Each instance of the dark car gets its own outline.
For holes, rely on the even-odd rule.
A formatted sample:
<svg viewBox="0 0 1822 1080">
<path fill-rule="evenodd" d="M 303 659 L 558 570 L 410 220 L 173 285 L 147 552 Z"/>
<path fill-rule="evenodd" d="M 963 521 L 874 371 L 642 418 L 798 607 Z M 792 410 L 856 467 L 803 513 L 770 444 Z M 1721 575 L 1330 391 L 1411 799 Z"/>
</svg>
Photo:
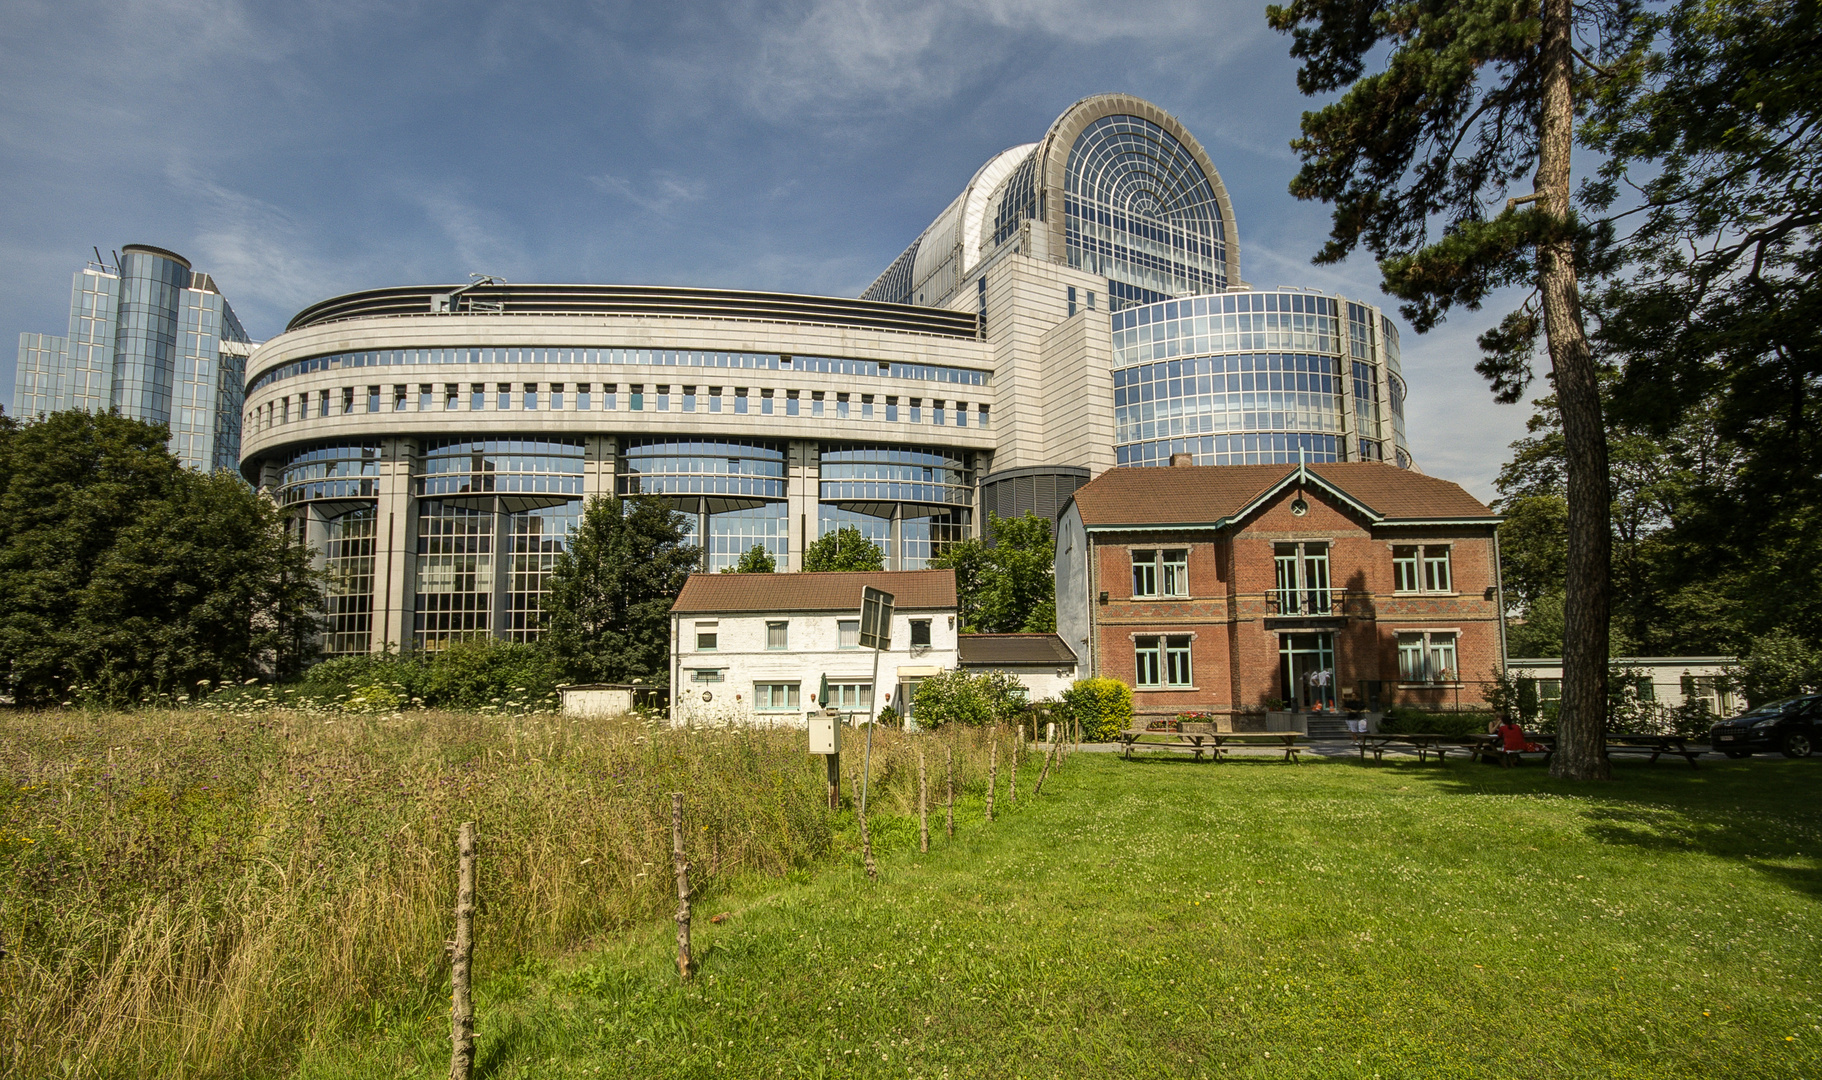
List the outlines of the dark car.
<svg viewBox="0 0 1822 1080">
<path fill-rule="evenodd" d="M 1806 757 L 1822 740 L 1822 693 L 1790 698 L 1758 706 L 1733 719 L 1714 725 L 1711 731 L 1711 747 L 1731 758 L 1745 757 L 1755 752 L 1778 751 L 1791 758 Z"/>
</svg>

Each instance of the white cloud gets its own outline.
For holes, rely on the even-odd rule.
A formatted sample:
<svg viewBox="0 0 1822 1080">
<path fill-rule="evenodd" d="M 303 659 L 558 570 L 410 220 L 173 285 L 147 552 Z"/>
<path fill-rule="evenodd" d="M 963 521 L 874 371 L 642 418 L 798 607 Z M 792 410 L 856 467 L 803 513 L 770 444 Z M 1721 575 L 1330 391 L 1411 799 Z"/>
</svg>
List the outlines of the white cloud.
<svg viewBox="0 0 1822 1080">
<path fill-rule="evenodd" d="M 636 183 L 622 176 L 606 173 L 588 177 L 589 183 L 601 191 L 624 199 L 654 214 L 664 215 L 680 204 L 694 202 L 702 198 L 706 187 L 700 180 L 689 180 L 668 172 L 653 171 L 644 183 Z"/>
<path fill-rule="evenodd" d="M 1244 48 L 1264 27 L 1254 4 L 1230 2 L 1215 4 L 1170 0 L 1112 5 L 1086 0 L 989 0 L 985 3 L 939 0 L 913 3 L 891 0 L 813 0 L 780 17 L 762 17 L 755 28 L 755 43 L 736 76 L 749 105 L 756 111 L 779 121 L 804 112 L 817 114 L 875 108 L 902 112 L 959 95 L 975 80 L 1010 61 L 1020 50 L 1040 49 L 1047 40 L 1137 56 L 1195 53 L 1203 67 L 1214 65 Z"/>
</svg>

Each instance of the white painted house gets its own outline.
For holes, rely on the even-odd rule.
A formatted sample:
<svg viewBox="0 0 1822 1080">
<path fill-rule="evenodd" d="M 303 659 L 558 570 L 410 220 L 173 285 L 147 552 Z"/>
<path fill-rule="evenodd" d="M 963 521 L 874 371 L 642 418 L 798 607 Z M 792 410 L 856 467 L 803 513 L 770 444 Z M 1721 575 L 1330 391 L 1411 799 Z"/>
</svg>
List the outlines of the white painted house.
<svg viewBox="0 0 1822 1080">
<path fill-rule="evenodd" d="M 1025 688 L 1027 700 L 1033 702 L 1056 701 L 1072 686 L 1077 677 L 1077 659 L 1064 640 L 1054 633 L 981 633 L 963 635 L 960 640 L 959 655 L 960 667 L 973 673 L 999 671 L 1014 675 Z"/>
<path fill-rule="evenodd" d="M 890 705 L 902 716 L 918 681 L 958 666 L 957 595 L 952 570 L 691 575 L 671 611 L 670 644 L 673 722 L 702 723 L 749 722 L 803 724 L 806 713 L 831 705 L 865 718 Z M 859 646 L 859 610 L 864 586 L 893 594 L 896 603 L 889 650 L 878 656 L 879 695 L 874 694 L 874 651 Z"/>
<path fill-rule="evenodd" d="M 1725 718 L 1740 711 L 1744 703 L 1726 685 L 1726 675 L 1739 662 L 1732 656 L 1688 656 L 1683 657 L 1617 657 L 1610 660 L 1611 678 L 1624 678 L 1632 682 L 1642 700 L 1666 708 L 1673 708 L 1695 698 L 1705 699 L 1713 712 Z M 1561 701 L 1563 665 L 1562 658 L 1507 658 L 1507 672 L 1517 681 L 1533 680 L 1538 704 L 1547 710 Z"/>
</svg>

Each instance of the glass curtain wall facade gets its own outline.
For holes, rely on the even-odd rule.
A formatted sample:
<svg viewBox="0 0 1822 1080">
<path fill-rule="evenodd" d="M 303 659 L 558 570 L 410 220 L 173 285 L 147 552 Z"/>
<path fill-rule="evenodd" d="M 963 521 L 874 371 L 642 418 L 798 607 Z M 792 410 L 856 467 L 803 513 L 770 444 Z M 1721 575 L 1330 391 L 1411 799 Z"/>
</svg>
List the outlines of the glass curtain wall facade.
<svg viewBox="0 0 1822 1080">
<path fill-rule="evenodd" d="M 1393 326 L 1369 306 L 1318 294 L 1289 290 L 1232 293 L 1160 302 L 1112 314 L 1116 460 L 1119 465 L 1168 465 L 1173 454 L 1188 453 L 1201 465 L 1397 459 L 1408 467 L 1401 423 L 1388 431 L 1380 400 L 1391 397 L 1393 418 L 1401 417 L 1403 386 L 1394 355 L 1382 346 Z"/>
<path fill-rule="evenodd" d="M 245 362 L 252 344 L 234 312 L 208 275 L 194 272 L 183 257 L 154 248 L 128 244 L 112 267 L 94 263 L 74 274 L 67 335 L 61 338 L 32 334 L 21 335 L 15 390 L 15 413 L 24 417 L 70 410 L 101 412 L 116 407 L 124 417 L 170 427 L 172 451 L 189 467 L 205 471 L 238 466 Z"/>
<path fill-rule="evenodd" d="M 880 547 L 888 569 L 921 569 L 953 543 L 972 535 L 975 467 L 972 454 L 931 448 L 825 443 L 820 447 L 819 536 L 852 526 Z"/>
<path fill-rule="evenodd" d="M 1136 116 L 1116 115 L 1095 120 L 1077 138 L 1070 151 L 1066 171 L 1065 225 L 1067 264 L 1108 278 L 1111 308 L 1226 288 L 1225 234 L 1212 185 L 1188 149 L 1161 126 Z"/>
</svg>

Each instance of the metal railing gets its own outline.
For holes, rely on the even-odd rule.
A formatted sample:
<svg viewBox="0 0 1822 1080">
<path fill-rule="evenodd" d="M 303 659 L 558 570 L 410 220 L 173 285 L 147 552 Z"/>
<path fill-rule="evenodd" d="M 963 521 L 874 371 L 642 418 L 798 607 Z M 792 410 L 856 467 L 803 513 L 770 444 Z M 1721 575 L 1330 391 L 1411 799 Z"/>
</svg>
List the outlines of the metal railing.
<svg viewBox="0 0 1822 1080">
<path fill-rule="evenodd" d="M 1333 589 L 1306 589 L 1302 590 L 1270 590 L 1265 595 L 1267 613 L 1274 615 L 1338 616 L 1345 614 L 1346 591 Z"/>
</svg>

